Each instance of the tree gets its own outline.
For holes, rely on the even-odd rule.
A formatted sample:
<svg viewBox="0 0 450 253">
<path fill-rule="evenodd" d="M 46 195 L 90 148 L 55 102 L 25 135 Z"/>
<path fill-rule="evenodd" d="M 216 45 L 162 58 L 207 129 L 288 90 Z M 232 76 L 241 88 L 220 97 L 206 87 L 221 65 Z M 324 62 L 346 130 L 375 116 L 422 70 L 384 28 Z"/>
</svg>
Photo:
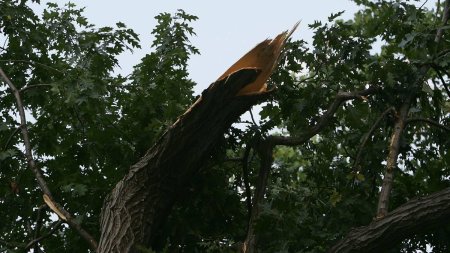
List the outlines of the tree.
<svg viewBox="0 0 450 253">
<path fill-rule="evenodd" d="M 94 251 L 108 239 L 118 245 L 121 240 L 112 240 L 105 231 L 111 231 L 130 244 L 132 252 L 197 252 L 235 252 L 239 249 L 246 252 L 411 252 L 432 247 L 434 252 L 447 252 L 450 246 L 449 140 L 450 92 L 448 85 L 449 43 L 447 25 L 450 1 L 438 2 L 434 12 L 408 1 L 380 1 L 354 0 L 362 9 L 350 20 L 339 20 L 340 13 L 332 14 L 326 23 L 318 22 L 308 26 L 315 31 L 312 45 L 302 41 L 289 41 L 284 49 L 284 56 L 270 80 L 269 91 L 245 96 L 236 96 L 239 90 L 258 78 L 260 70 L 244 69 L 212 84 L 191 107 L 194 82 L 187 77 L 187 61 L 190 55 L 200 53 L 188 40 L 195 33 L 188 23 L 198 18 L 180 10 L 174 14 L 163 13 L 157 16 L 153 52 L 144 57 L 129 76 L 114 75 L 118 53 L 140 47 L 137 35 L 121 22 L 115 27 L 96 28 L 82 16 L 82 11 L 71 4 L 61 7 L 50 3 L 42 15 L 34 14 L 25 2 L 0 1 L 0 30 L 5 42 L 0 49 L 0 108 L 2 120 L 0 127 L 0 192 L 1 218 L 0 247 L 2 251 L 77 252 Z M 253 105 L 263 102 L 260 121 L 235 120 Z M 111 203 L 137 204 L 147 198 L 153 200 L 143 209 L 115 209 Z M 142 221 L 142 231 L 120 229 Z M 127 194 L 117 195 L 124 188 Z M 116 217 L 113 223 L 107 215 Z M 100 246 L 99 252 L 108 252 Z"/>
</svg>

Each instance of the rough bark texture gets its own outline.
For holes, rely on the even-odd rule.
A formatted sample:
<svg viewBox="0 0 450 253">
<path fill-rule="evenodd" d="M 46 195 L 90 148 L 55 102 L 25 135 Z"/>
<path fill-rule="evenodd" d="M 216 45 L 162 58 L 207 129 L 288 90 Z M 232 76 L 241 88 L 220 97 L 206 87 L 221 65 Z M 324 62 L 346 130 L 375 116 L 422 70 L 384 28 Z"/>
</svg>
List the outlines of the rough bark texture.
<svg viewBox="0 0 450 253">
<path fill-rule="evenodd" d="M 239 90 L 256 79 L 261 71 L 254 69 L 243 69 L 232 74 L 228 77 L 213 83 L 208 89 L 203 92 L 202 96 L 185 114 L 181 116 L 145 155 L 139 162 L 132 166 L 129 172 L 116 186 L 106 199 L 102 210 L 101 225 L 101 236 L 98 251 L 102 253 L 119 252 L 136 252 L 139 246 L 150 247 L 154 242 L 159 230 L 166 219 L 178 194 L 184 190 L 189 181 L 199 169 L 202 163 L 211 156 L 211 152 L 222 137 L 227 128 L 243 113 L 253 105 L 269 97 L 269 92 L 246 96 L 236 96 Z"/>
<path fill-rule="evenodd" d="M 383 252 L 399 243 L 402 240 L 413 234 L 424 232 L 430 229 L 438 227 L 444 224 L 448 224 L 450 215 L 450 187 L 446 189 L 428 196 L 412 200 L 401 206 L 390 213 L 383 218 L 375 221 L 367 226 L 354 229 L 342 240 L 329 250 L 330 253 L 359 252 Z"/>
</svg>

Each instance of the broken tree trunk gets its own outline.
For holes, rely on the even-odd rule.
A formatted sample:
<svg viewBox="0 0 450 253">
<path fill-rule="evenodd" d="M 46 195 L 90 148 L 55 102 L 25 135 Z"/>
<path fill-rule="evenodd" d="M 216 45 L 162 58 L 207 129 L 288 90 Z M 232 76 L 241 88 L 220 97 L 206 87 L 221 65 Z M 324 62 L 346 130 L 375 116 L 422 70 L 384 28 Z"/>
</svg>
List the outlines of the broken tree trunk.
<svg viewBox="0 0 450 253">
<path fill-rule="evenodd" d="M 101 212 L 101 236 L 98 249 L 98 253 L 115 252 L 136 252 L 141 248 L 147 248 L 155 245 L 159 230 L 166 220 L 177 196 L 185 189 L 189 182 L 205 161 L 210 158 L 214 149 L 226 131 L 243 113 L 262 100 L 267 99 L 271 92 L 266 89 L 266 82 L 279 61 L 281 52 L 287 40 L 298 24 L 289 32 L 284 32 L 280 34 L 273 40 L 268 39 L 260 43 L 229 68 L 221 77 L 202 93 L 201 97 L 173 124 L 144 156 L 140 161 L 131 167 L 129 172 L 115 187 L 106 199 Z"/>
<path fill-rule="evenodd" d="M 270 92 L 265 92 L 247 96 L 236 96 L 239 90 L 256 79 L 261 71 L 257 69 L 242 69 L 212 84 L 208 89 L 204 91 L 201 98 L 183 115 L 172 125 L 138 163 L 132 166 L 128 174 L 119 182 L 105 201 L 102 211 L 101 224 L 101 235 L 98 252 L 134 252 L 140 246 L 148 247 L 152 245 L 160 227 L 164 223 L 175 200 L 177 195 L 184 190 L 190 179 L 198 170 L 204 161 L 210 157 L 215 146 L 233 122 L 253 105 L 267 98 Z"/>
</svg>

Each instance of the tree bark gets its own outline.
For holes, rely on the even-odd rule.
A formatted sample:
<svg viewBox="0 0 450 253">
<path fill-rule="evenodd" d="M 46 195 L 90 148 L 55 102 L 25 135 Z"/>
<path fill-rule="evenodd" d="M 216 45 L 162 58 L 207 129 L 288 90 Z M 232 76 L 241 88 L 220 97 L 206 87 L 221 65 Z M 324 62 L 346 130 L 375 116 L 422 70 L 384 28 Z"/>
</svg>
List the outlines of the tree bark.
<svg viewBox="0 0 450 253">
<path fill-rule="evenodd" d="M 450 187 L 443 190 L 425 197 L 418 198 L 410 201 L 399 207 L 381 219 L 374 221 L 368 226 L 353 229 L 348 235 L 329 250 L 330 253 L 369 252 L 384 252 L 397 244 L 409 236 L 415 234 L 423 232 L 449 223 L 450 209 Z"/>
<path fill-rule="evenodd" d="M 387 160 L 387 164 L 379 197 L 376 217 L 381 218 L 385 216 L 388 212 L 389 208 L 389 202 L 393 181 L 395 168 L 397 167 L 397 161 L 399 153 L 401 137 L 405 126 L 408 115 L 409 110 L 412 100 L 413 96 L 412 94 L 407 97 L 406 101 L 402 104 L 401 108 L 394 125 L 394 129 L 392 134 L 390 143 L 389 148 L 389 152 Z"/>
<path fill-rule="evenodd" d="M 129 172 L 116 186 L 106 199 L 102 209 L 101 222 L 101 235 L 98 252 L 102 253 L 119 252 L 136 252 L 139 247 L 149 248 L 154 244 L 159 230 L 164 223 L 176 198 L 186 187 L 205 160 L 211 156 L 215 146 L 233 122 L 253 105 L 269 97 L 270 91 L 246 96 L 236 96 L 239 90 L 255 80 L 261 71 L 253 68 L 240 70 L 223 79 L 217 81 L 204 91 L 202 95 L 163 135 L 152 148 L 150 148 L 141 160 L 130 168 Z"/>
</svg>

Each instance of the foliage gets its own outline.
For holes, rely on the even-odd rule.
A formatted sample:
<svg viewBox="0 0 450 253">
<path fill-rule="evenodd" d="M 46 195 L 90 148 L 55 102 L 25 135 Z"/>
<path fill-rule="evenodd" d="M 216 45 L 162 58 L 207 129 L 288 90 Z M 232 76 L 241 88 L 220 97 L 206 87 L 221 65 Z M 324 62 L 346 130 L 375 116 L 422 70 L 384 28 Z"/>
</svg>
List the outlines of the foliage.
<svg viewBox="0 0 450 253">
<path fill-rule="evenodd" d="M 421 8 L 411 1 L 378 1 L 354 0 L 361 8 L 351 20 L 338 19 L 342 13 L 331 14 L 327 22 L 317 21 L 309 26 L 315 33 L 311 44 L 301 41 L 290 41 L 278 71 L 272 76 L 271 85 L 278 87 L 273 100 L 263 105 L 260 122 L 243 122 L 246 127 L 234 127 L 226 134 L 224 143 L 212 160 L 192 181 L 188 191 L 181 196 L 161 234 L 160 251 L 209 252 L 235 252 L 234 246 L 245 239 L 248 219 L 242 162 L 230 161 L 226 157 L 239 157 L 260 138 L 273 134 L 298 136 L 317 123 L 338 92 L 362 90 L 373 85 L 379 86 L 381 91 L 369 97 L 344 103 L 327 128 L 304 144 L 296 147 L 278 146 L 261 215 L 256 225 L 259 246 L 265 252 L 324 252 L 353 227 L 369 224 L 374 216 L 396 112 L 388 112 L 363 148 L 361 142 L 380 115 L 391 107 L 398 109 L 410 93 L 417 94 L 408 115 L 412 118 L 426 118 L 447 126 L 450 122 L 450 99 L 446 89 L 450 59 L 448 26 L 441 27 L 442 5 L 437 12 Z M 141 156 L 193 101 L 192 89 L 195 84 L 188 76 L 187 63 L 189 56 L 200 53 L 188 40 L 195 34 L 189 23 L 198 18 L 180 10 L 174 14 L 163 13 L 155 17 L 158 23 L 154 30 L 153 52 L 145 56 L 129 76 L 114 75 L 114 70 L 118 65 L 117 56 L 124 51 L 140 47 L 137 34 L 120 22 L 114 27 L 96 27 L 83 16 L 83 9 L 78 9 L 72 4 L 61 6 L 49 4 L 42 15 L 35 14 L 24 2 L 0 1 L 0 38 L 6 42 L 0 49 L 0 66 L 21 91 L 28 115 L 33 152 L 57 200 L 80 220 L 83 227 L 98 238 L 99 214 L 105 196 L 133 163 Z M 26 164 L 14 97 L 3 83 L 0 87 L 0 218 L 0 251 L 20 252 L 33 237 L 39 206 L 43 205 L 42 194 Z M 421 121 L 410 121 L 402 137 L 399 162 L 392 193 L 391 210 L 417 196 L 422 196 L 450 186 L 450 161 L 448 132 Z M 447 252 L 450 247 L 450 224 L 438 230 L 423 232 L 405 240 L 393 252 L 410 252 L 431 245 L 434 252 Z M 40 243 L 45 252 L 85 252 L 88 247 L 73 230 L 65 227 Z M 249 156 L 249 179 L 253 191 L 258 177 L 259 157 L 253 149 Z M 47 234 L 53 222 L 47 209 L 40 234 Z M 435 42 L 436 32 L 440 28 L 445 29 L 440 45 Z M 363 155 L 356 161 L 360 148 Z"/>
<path fill-rule="evenodd" d="M 447 32 L 439 47 L 435 42 L 436 31 L 440 26 L 440 20 L 432 12 L 403 1 L 390 2 L 386 1 L 360 1 L 364 6 L 351 21 L 337 20 L 333 23 L 322 23 L 318 21 L 309 27 L 316 31 L 311 47 L 304 42 L 293 42 L 283 66 L 273 80 L 280 88 L 275 102 L 267 104 L 262 112 L 264 118 L 263 127 L 272 128 L 274 115 L 282 115 L 276 126 L 295 136 L 314 124 L 339 91 L 361 90 L 371 85 L 382 86 L 381 92 L 360 101 L 347 102 L 333 120 L 334 126 L 328 128 L 306 144 L 292 150 L 280 147 L 277 156 L 278 163 L 269 193 L 267 213 L 262 217 L 263 248 L 270 252 L 276 251 L 325 252 L 335 240 L 348 232 L 350 228 L 369 224 L 376 209 L 378 191 L 380 187 L 393 126 L 392 113 L 383 121 L 363 149 L 361 160 L 355 161 L 363 139 L 378 117 L 390 107 L 399 108 L 409 93 L 418 92 L 408 116 L 432 119 L 445 125 L 449 124 L 449 112 L 447 108 L 449 97 L 434 68 L 428 71 L 419 86 L 415 87 L 421 67 L 428 65 L 448 65 L 448 57 L 439 53 L 448 48 Z M 449 186 L 448 168 L 450 163 L 448 132 L 429 126 L 422 122 L 408 124 L 401 142 L 399 163 L 393 187 L 391 209 L 417 196 L 422 196 Z M 441 230 L 407 240 L 393 252 L 403 251 L 408 252 L 428 243 L 434 246 L 434 252 L 446 252 L 450 246 L 448 226 Z M 375 48 L 382 44 L 381 52 Z M 332 14 L 329 21 L 337 17 Z M 300 71 L 298 62 L 302 62 Z"/>
<path fill-rule="evenodd" d="M 0 66 L 19 89 L 24 89 L 22 95 L 30 123 L 28 127 L 31 135 L 33 151 L 40 167 L 46 175 L 47 181 L 55 196 L 72 213 L 76 214 L 83 226 L 98 238 L 99 216 L 104 197 L 129 167 L 155 139 L 162 130 L 191 103 L 193 82 L 187 78 L 186 62 L 190 55 L 199 51 L 189 43 L 187 36 L 194 34 L 187 22 L 197 18 L 180 11 L 172 15 L 166 13 L 156 17 L 159 23 L 153 32 L 157 36 L 152 46 L 155 50 L 144 58 L 129 78 L 114 74 L 114 68 L 118 67 L 117 56 L 124 51 L 140 48 L 138 35 L 119 21 L 115 27 L 96 27 L 88 22 L 83 15 L 83 9 L 77 9 L 71 2 L 62 7 L 49 3 L 41 16 L 36 15 L 26 4 L 19 4 L 14 1 L 1 1 L 0 6 L 0 25 L 5 45 L 0 50 Z M 0 242 L 12 242 L 1 246 L 1 251 L 22 248 L 32 239 L 38 206 L 43 205 L 42 194 L 36 184 L 23 156 L 20 132 L 14 130 L 19 127 L 14 97 L 3 85 L 0 92 L 1 130 L 0 134 L 1 146 L 0 182 L 1 208 Z M 86 245 L 74 231 L 63 227 L 62 232 L 45 240 L 43 247 L 46 252 L 77 251 L 86 251 Z M 48 212 L 44 216 L 42 234 L 48 233 L 52 222 Z M 19 194 L 15 193 L 8 188 L 9 184 L 18 184 Z M 172 31 L 167 34 L 160 31 Z"/>
</svg>

